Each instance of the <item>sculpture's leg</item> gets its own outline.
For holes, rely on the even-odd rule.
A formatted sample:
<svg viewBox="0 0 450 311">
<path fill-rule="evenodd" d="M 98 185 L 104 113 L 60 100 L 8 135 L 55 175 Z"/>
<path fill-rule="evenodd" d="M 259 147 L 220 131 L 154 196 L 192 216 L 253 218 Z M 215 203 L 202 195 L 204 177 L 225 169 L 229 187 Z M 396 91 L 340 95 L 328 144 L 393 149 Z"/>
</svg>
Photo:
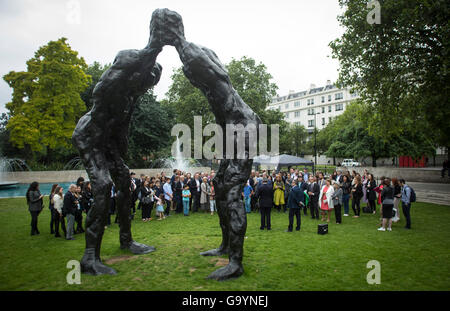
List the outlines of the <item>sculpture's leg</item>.
<svg viewBox="0 0 450 311">
<path fill-rule="evenodd" d="M 149 253 L 155 250 L 155 247 L 149 246 L 133 241 L 131 231 L 131 220 L 130 216 L 131 212 L 131 196 L 130 187 L 131 183 L 129 170 L 121 158 L 116 153 L 115 158 L 115 167 L 112 171 L 112 176 L 118 191 L 116 199 L 117 204 L 120 232 L 119 236 L 121 249 L 129 249 L 134 254 L 144 254 Z"/>
<path fill-rule="evenodd" d="M 244 270 L 242 264 L 244 239 L 247 225 L 246 213 L 241 200 L 240 196 L 242 189 L 242 184 L 240 184 L 235 186 L 229 191 L 227 203 L 227 219 L 229 222 L 228 226 L 229 228 L 228 232 L 229 244 L 229 261 L 228 265 L 217 270 L 210 274 L 208 278 L 219 280 L 224 280 L 237 277 L 243 274 Z"/>
<path fill-rule="evenodd" d="M 218 175 L 219 179 L 223 179 L 223 183 L 218 185 L 217 192 L 220 196 L 226 196 L 226 203 L 221 205 L 225 210 L 225 214 L 223 218 L 225 222 L 228 245 L 229 263 L 228 265 L 215 271 L 208 276 L 208 278 L 219 280 L 224 280 L 237 277 L 243 274 L 244 270 L 242 264 L 244 239 L 247 225 L 247 217 L 241 197 L 242 189 L 250 174 L 252 162 L 251 160 L 228 160 L 223 175 Z"/>
<path fill-rule="evenodd" d="M 217 212 L 219 217 L 220 225 L 222 232 L 222 240 L 221 245 L 217 248 L 213 249 L 200 253 L 200 255 L 207 256 L 219 256 L 224 255 L 229 253 L 229 222 L 227 218 L 227 203 L 225 194 L 217 189 L 223 189 L 224 185 L 223 181 L 225 170 L 227 169 L 229 160 L 222 160 L 218 171 L 214 180 L 213 181 L 216 192 Z"/>
<path fill-rule="evenodd" d="M 110 202 L 110 196 L 112 185 L 112 181 L 108 171 L 104 168 L 99 168 L 92 165 L 87 169 L 91 183 L 94 203 L 86 219 L 86 232 L 85 230 L 86 247 L 85 252 L 80 264 L 81 266 L 81 271 L 84 273 L 96 275 L 101 274 L 116 274 L 115 270 L 103 264 L 100 257 L 100 252 L 101 244 L 107 217 L 108 217 Z"/>
</svg>

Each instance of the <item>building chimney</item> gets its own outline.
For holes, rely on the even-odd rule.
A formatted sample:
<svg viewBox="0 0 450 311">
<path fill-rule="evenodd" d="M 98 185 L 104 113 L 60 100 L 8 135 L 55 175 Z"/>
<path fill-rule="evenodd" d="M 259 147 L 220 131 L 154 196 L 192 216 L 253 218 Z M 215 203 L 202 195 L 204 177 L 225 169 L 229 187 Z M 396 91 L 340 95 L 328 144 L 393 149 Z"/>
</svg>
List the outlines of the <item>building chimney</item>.
<svg viewBox="0 0 450 311">
<path fill-rule="evenodd" d="M 296 93 L 295 92 L 295 90 L 289 90 L 289 95 Z"/>
<path fill-rule="evenodd" d="M 326 85 L 327 86 L 331 85 L 331 80 L 327 80 Z"/>
<path fill-rule="evenodd" d="M 316 88 L 316 85 L 313 83 L 310 84 L 310 89 L 312 89 Z"/>
</svg>

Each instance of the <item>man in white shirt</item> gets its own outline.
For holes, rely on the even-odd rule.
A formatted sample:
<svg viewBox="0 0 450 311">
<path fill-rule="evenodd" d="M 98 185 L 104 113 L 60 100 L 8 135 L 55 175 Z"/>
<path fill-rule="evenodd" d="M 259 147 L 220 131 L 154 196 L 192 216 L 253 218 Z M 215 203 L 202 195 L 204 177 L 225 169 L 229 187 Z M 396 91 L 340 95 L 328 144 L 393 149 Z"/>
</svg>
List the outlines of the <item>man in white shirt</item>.
<svg viewBox="0 0 450 311">
<path fill-rule="evenodd" d="M 171 180 L 170 178 L 166 178 L 166 182 L 163 187 L 164 195 L 166 202 L 165 216 L 169 216 L 170 209 L 172 202 L 173 197 L 173 193 L 172 188 L 170 184 Z"/>
</svg>

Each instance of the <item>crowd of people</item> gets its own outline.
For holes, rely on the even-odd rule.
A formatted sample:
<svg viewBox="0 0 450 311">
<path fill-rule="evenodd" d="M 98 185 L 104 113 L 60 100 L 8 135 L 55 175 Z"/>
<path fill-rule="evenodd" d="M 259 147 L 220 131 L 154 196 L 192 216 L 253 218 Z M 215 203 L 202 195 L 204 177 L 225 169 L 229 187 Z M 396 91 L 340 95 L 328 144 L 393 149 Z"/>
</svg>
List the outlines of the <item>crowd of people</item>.
<svg viewBox="0 0 450 311">
<path fill-rule="evenodd" d="M 380 208 L 380 231 L 392 231 L 392 221 L 400 221 L 399 205 L 401 201 L 407 229 L 411 228 L 410 212 L 411 202 L 415 202 L 415 193 L 403 179 L 381 177 L 379 184 L 371 173 L 365 170 L 362 176 L 355 171 L 351 172 L 336 171 L 327 178 L 323 172 L 309 173 L 307 167 L 302 171 L 292 168 L 290 170 L 277 172 L 253 171 L 242 191 L 243 206 L 247 213 L 260 211 L 261 217 L 260 230 L 271 230 L 271 211 L 289 213 L 287 232 L 292 232 L 295 216 L 297 232 L 301 227 L 301 214 L 308 215 L 313 219 L 330 222 L 333 213 L 337 224 L 341 224 L 343 217 L 350 216 L 350 204 L 355 218 L 360 217 L 361 211 L 376 214 L 378 204 Z M 133 171 L 130 175 L 131 209 L 130 219 L 134 219 L 139 209 L 143 223 L 151 221 L 154 207 L 157 220 L 163 220 L 174 213 L 188 216 L 192 213 L 201 212 L 213 214 L 217 211 L 213 179 L 215 175 L 214 170 L 192 174 L 175 169 L 170 177 L 163 172 L 151 177 L 141 173 L 139 179 Z M 65 195 L 61 186 L 54 184 L 49 197 L 49 208 L 51 212 L 50 228 L 55 237 L 61 237 L 60 228 L 64 233 L 64 237 L 69 240 L 74 240 L 74 234 L 83 233 L 83 213 L 88 213 L 94 202 L 90 182 L 80 177 L 75 184 L 71 184 Z M 43 208 L 43 196 L 40 192 L 38 182 L 33 182 L 27 191 L 26 196 L 31 216 L 31 235 L 39 234 L 37 223 L 38 216 Z M 114 185 L 111 190 L 110 211 L 105 227 L 111 225 L 111 216 L 116 214 L 116 191 Z M 117 214 L 114 223 L 118 221 Z M 365 205 L 362 209 L 361 202 Z"/>
</svg>

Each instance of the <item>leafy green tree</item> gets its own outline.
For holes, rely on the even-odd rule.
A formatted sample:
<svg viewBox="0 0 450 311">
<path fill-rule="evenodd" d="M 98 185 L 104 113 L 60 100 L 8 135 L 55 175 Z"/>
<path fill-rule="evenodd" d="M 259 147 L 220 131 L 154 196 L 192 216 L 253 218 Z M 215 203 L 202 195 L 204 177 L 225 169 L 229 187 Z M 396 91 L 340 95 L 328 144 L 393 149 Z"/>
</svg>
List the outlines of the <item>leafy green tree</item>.
<svg viewBox="0 0 450 311">
<path fill-rule="evenodd" d="M 257 64 L 255 60 L 244 55 L 241 59 L 237 60 L 233 58 L 226 66 L 231 81 L 233 86 L 246 104 L 257 114 L 264 116 L 263 112 L 276 94 L 278 88 L 275 83 L 271 82 L 273 76 L 267 71 L 267 67 L 261 62 Z"/>
<path fill-rule="evenodd" d="M 379 137 L 386 135 L 401 135 L 402 131 L 417 132 L 427 128 L 429 137 L 433 138 L 440 146 L 450 147 L 450 141 L 450 112 L 447 106 L 450 89 L 449 69 L 450 59 L 449 49 L 450 39 L 450 27 L 448 23 L 450 16 L 450 2 L 445 0 L 380 0 L 381 8 L 381 24 L 368 24 L 367 17 L 369 11 L 366 0 L 339 0 L 340 6 L 346 10 L 338 19 L 345 30 L 343 36 L 329 43 L 334 57 L 340 61 L 340 68 L 338 84 L 352 86 L 360 95 L 365 105 L 375 112 L 366 122 L 370 134 Z"/>
<path fill-rule="evenodd" d="M 272 97 L 276 95 L 277 86 L 271 82 L 272 76 L 268 73 L 265 65 L 261 63 L 257 64 L 252 58 L 243 57 L 239 60 L 233 59 L 226 67 L 228 71 L 232 84 L 242 98 L 260 117 L 264 124 L 280 124 L 280 144 L 282 139 L 281 138 L 287 131 L 288 124 L 284 119 L 284 114 L 277 111 L 266 111 L 265 109 L 270 102 Z M 214 116 L 204 95 L 198 89 L 194 87 L 184 75 L 181 68 L 175 70 L 171 78 L 173 82 L 166 95 L 167 99 L 164 103 L 164 107 L 169 107 L 175 114 L 176 123 L 183 123 L 188 125 L 192 130 L 194 123 L 193 116 L 202 116 L 203 127 L 207 124 L 216 122 Z M 204 137 L 205 142 L 210 137 Z"/>
<path fill-rule="evenodd" d="M 95 87 L 103 73 L 111 66 L 111 64 L 107 64 L 103 65 L 96 61 L 93 64 L 89 65 L 85 72 L 87 75 L 91 76 L 92 81 L 91 82 L 87 88 L 81 95 L 82 100 L 85 102 L 86 108 L 87 111 L 91 110 L 93 105 L 92 95 Z"/>
<path fill-rule="evenodd" d="M 165 149 L 170 145 L 171 139 L 170 135 L 173 124 L 168 113 L 156 99 L 151 90 L 140 97 L 137 102 L 131 120 L 129 132 L 129 147 L 128 154 L 131 164 L 138 166 L 146 165 L 142 158 L 148 158 L 153 154 Z"/>
<path fill-rule="evenodd" d="M 10 132 L 10 141 L 21 150 L 27 146 L 31 151 L 46 154 L 48 160 L 50 159 L 51 151 L 60 148 L 71 149 L 71 137 L 77 121 L 86 109 L 85 105 L 79 94 L 84 91 L 91 81 L 90 76 L 85 74 L 87 66 L 83 58 L 78 56 L 78 52 L 71 49 L 65 37 L 55 41 L 51 41 L 46 45 L 39 48 L 34 57 L 27 61 L 27 71 L 23 72 L 11 71 L 3 78 L 13 90 L 12 101 L 6 104 L 10 117 L 7 128 Z"/>
<path fill-rule="evenodd" d="M 303 155 L 308 151 L 306 148 L 307 146 L 306 141 L 307 143 L 308 133 L 303 125 L 293 125 L 288 125 L 286 130 L 280 134 L 280 154 L 284 153 L 299 156 Z"/>
</svg>

